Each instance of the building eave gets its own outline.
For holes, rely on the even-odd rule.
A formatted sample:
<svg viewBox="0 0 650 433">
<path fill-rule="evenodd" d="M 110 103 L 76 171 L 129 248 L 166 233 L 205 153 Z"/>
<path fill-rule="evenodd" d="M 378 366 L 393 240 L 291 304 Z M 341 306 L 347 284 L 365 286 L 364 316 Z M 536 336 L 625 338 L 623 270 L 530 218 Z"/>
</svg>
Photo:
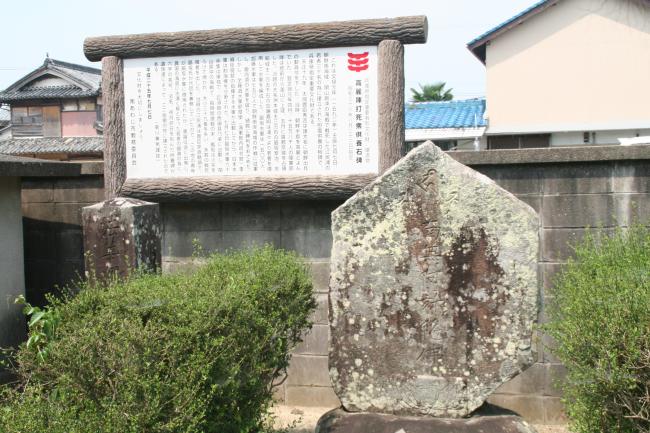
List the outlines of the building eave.
<svg viewBox="0 0 650 433">
<path fill-rule="evenodd" d="M 5 89 L 3 93 L 9 93 L 18 91 L 33 81 L 46 75 L 52 75 L 62 79 L 68 81 L 84 90 L 92 90 L 94 86 L 90 83 L 73 76 L 72 76 L 65 71 L 58 68 L 46 65 L 44 65 L 28 74 Z"/>
<path fill-rule="evenodd" d="M 489 126 L 486 131 L 486 135 L 509 135 L 532 134 L 575 132 L 588 132 L 611 131 L 634 130 L 643 130 L 650 129 L 650 121 L 641 119 L 622 122 L 592 123 L 565 123 L 543 124 L 508 125 L 498 126 Z"/>
<path fill-rule="evenodd" d="M 514 16 L 490 30 L 482 34 L 467 44 L 467 49 L 484 64 L 486 63 L 486 53 L 489 42 L 504 33 L 522 24 L 534 16 L 557 4 L 561 0 L 542 0 L 520 13 Z"/>
<path fill-rule="evenodd" d="M 76 65 L 48 58 L 41 66 L 24 76 L 0 93 L 0 102 L 11 102 L 19 100 L 36 99 L 54 99 L 58 98 L 96 96 L 101 93 L 101 71 L 93 68 Z M 46 75 L 56 77 L 66 82 L 70 88 L 63 86 L 57 86 L 29 87 L 31 83 Z M 57 89 L 65 89 L 61 94 L 57 94 Z M 41 91 L 44 96 L 39 95 Z"/>
<path fill-rule="evenodd" d="M 420 129 L 407 129 L 405 132 L 405 140 L 409 142 L 431 140 L 452 140 L 473 139 L 482 137 L 484 135 L 486 128 L 484 127 L 479 127 L 475 128 L 442 128 Z"/>
<path fill-rule="evenodd" d="M 0 92 L 0 103 L 9 103 L 9 104 L 21 101 L 47 101 L 71 98 L 82 98 L 99 96 L 102 92 L 98 89 L 84 90 L 76 88 L 66 88 L 46 87 L 44 88 L 34 89 L 26 91 L 4 92 Z"/>
</svg>

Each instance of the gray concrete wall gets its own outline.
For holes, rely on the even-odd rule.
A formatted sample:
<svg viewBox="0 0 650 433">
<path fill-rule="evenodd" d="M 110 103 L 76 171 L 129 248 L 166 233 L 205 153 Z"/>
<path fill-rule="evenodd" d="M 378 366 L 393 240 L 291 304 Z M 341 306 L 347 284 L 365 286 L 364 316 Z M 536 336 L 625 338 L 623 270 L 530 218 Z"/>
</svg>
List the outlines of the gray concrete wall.
<svg viewBox="0 0 650 433">
<path fill-rule="evenodd" d="M 74 177 L 44 178 L 22 178 L 22 208 L 24 232 L 26 285 L 27 298 L 33 303 L 40 305 L 45 304 L 45 293 L 56 291 L 56 287 L 63 287 L 84 274 L 82 225 L 81 227 L 81 208 L 102 201 L 104 197 L 103 186 L 103 176 L 95 174 Z"/>
<path fill-rule="evenodd" d="M 332 241 L 329 214 L 339 203 L 333 202 L 259 202 L 255 203 L 181 204 L 167 204 L 162 207 L 164 225 L 163 266 L 166 271 L 178 270 L 187 264 L 192 252 L 192 242 L 194 238 L 207 250 L 223 250 L 267 242 L 279 247 L 296 250 L 308 259 L 312 267 L 319 308 L 314 317 L 315 326 L 295 352 L 285 383 L 277 390 L 277 398 L 289 405 L 318 406 L 337 406 L 339 402 L 330 387 L 327 365 L 327 295 L 329 255 Z M 489 165 L 476 164 L 474 168 L 490 177 L 538 211 L 541 217 L 540 286 L 540 322 L 544 321 L 544 310 L 553 276 L 571 254 L 569 243 L 581 239 L 587 227 L 601 226 L 610 230 L 617 225 L 628 225 L 636 214 L 647 219 L 650 214 L 650 160 L 645 160 L 608 161 Z M 556 424 L 565 422 L 561 408 L 560 393 L 555 383 L 563 378 L 564 368 L 541 343 L 549 343 L 543 335 L 536 335 L 537 363 L 522 374 L 500 388 L 488 401 L 516 411 L 533 423 Z"/>
<path fill-rule="evenodd" d="M 264 202 L 197 204 L 162 204 L 161 209 L 163 220 L 163 272 L 172 272 L 187 266 L 191 259 L 194 241 L 198 242 L 206 252 L 245 248 L 255 244 L 260 245 L 267 243 L 277 247 L 296 251 L 308 261 L 313 272 L 315 295 L 319 305 L 314 317 L 314 327 L 294 353 L 286 382 L 276 391 L 278 400 L 294 405 L 315 406 L 338 406 L 339 402 L 331 387 L 327 368 L 328 342 L 327 296 L 329 277 L 329 259 L 332 243 L 330 213 L 342 202 L 328 201 L 266 201 Z"/>
<path fill-rule="evenodd" d="M 0 257 L 0 347 L 7 347 L 15 345 L 24 339 L 26 323 L 20 307 L 14 304 L 14 300 L 20 295 L 25 294 L 24 277 L 23 246 L 20 191 L 20 179 L 16 177 L 0 177 L 0 238 L 1 242 Z"/>
<path fill-rule="evenodd" d="M 568 243 L 581 238 L 587 226 L 602 226 L 610 230 L 617 225 L 628 225 L 636 214 L 647 220 L 650 213 L 650 149 L 618 148 L 590 150 L 570 149 L 535 151 L 492 151 L 469 154 L 464 162 L 492 178 L 500 185 L 528 203 L 540 213 L 542 225 L 540 232 L 540 321 L 545 321 L 544 308 L 553 276 L 572 253 Z M 316 296 L 319 306 L 314 317 L 314 328 L 295 352 L 286 382 L 277 390 L 277 399 L 292 405 L 336 407 L 338 401 L 330 386 L 327 370 L 327 291 L 331 242 L 330 213 L 340 202 L 269 201 L 245 203 L 229 203 L 161 204 L 164 228 L 163 247 L 163 270 L 169 273 L 186 267 L 191 260 L 194 238 L 206 250 L 222 251 L 265 243 L 297 251 L 308 259 L 313 272 Z M 51 288 L 54 281 L 61 283 L 74 271 L 82 270 L 81 231 L 79 223 L 81 207 L 102 200 L 101 176 L 47 180 L 26 179 L 23 183 L 23 210 L 25 218 L 26 260 L 28 290 Z M 517 411 L 532 423 L 563 423 L 559 392 L 554 382 L 562 379 L 563 367 L 540 342 L 548 342 L 544 336 L 538 336 L 536 345 L 537 363 L 524 373 L 500 388 L 489 401 Z"/>
<path fill-rule="evenodd" d="M 550 296 L 549 292 L 554 276 L 572 254 L 570 245 L 583 238 L 588 227 L 601 227 L 610 232 L 617 226 L 627 226 L 635 220 L 647 223 L 650 219 L 650 161 L 646 160 L 603 161 L 564 163 L 479 166 L 474 167 L 529 204 L 540 214 L 541 221 L 540 240 L 540 307 L 539 322 L 545 322 L 545 309 Z M 538 362 L 522 374 L 501 387 L 488 401 L 521 413 L 528 420 L 550 424 L 564 422 L 560 400 L 560 393 L 555 383 L 563 378 L 564 368 L 547 348 L 553 343 L 544 335 L 537 335 L 537 350 Z"/>
</svg>

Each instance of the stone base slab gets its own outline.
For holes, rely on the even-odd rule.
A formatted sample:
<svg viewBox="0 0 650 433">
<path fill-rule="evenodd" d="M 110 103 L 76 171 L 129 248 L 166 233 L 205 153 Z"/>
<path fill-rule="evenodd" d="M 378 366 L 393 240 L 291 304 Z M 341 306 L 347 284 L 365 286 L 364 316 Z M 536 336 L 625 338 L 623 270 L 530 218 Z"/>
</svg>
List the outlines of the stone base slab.
<svg viewBox="0 0 650 433">
<path fill-rule="evenodd" d="M 347 412 L 342 409 L 335 409 L 324 414 L 319 420 L 315 430 L 316 433 L 536 433 L 535 429 L 518 416 L 514 415 L 480 415 L 459 419 L 399 416 L 373 413 L 353 413 Z"/>
</svg>

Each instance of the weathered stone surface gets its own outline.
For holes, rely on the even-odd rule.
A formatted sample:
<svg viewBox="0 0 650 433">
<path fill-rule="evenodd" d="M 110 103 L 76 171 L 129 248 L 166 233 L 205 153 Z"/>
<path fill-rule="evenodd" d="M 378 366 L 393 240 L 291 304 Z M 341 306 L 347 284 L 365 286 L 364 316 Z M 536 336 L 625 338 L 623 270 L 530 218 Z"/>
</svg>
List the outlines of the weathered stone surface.
<svg viewBox="0 0 650 433">
<path fill-rule="evenodd" d="M 129 198 L 116 198 L 83 208 L 82 213 L 86 270 L 91 276 L 103 280 L 115 274 L 124 277 L 132 270 L 139 268 L 152 270 L 161 268 L 161 239 L 162 227 L 160 213 L 158 204 Z"/>
<path fill-rule="evenodd" d="M 409 417 L 369 413 L 349 413 L 338 408 L 323 415 L 318 422 L 315 432 L 320 433 L 464 433 L 535 433 L 534 429 L 519 417 L 514 415 L 477 416 L 464 419 L 450 419 L 423 417 Z"/>
<path fill-rule="evenodd" d="M 484 176 L 450 158 L 430 142 L 414 150 L 379 179 L 369 185 L 333 212 L 333 238 L 330 289 L 330 376 L 337 394 L 346 410 L 446 417 L 465 417 L 481 405 L 489 394 L 532 362 L 531 344 L 532 326 L 537 314 L 538 217 L 531 208 Z"/>
</svg>

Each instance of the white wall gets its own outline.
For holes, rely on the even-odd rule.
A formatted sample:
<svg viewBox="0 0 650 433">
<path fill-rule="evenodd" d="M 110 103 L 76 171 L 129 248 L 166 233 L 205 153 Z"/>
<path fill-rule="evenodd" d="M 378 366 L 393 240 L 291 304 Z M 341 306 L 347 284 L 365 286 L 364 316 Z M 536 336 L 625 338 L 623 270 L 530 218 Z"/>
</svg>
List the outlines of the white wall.
<svg viewBox="0 0 650 433">
<path fill-rule="evenodd" d="M 71 85 L 70 81 L 58 77 L 47 75 L 30 82 L 29 85 L 31 87 L 40 87 L 63 86 L 67 86 Z"/>
<path fill-rule="evenodd" d="M 551 134 L 551 146 L 584 145 L 619 145 L 619 138 L 631 138 L 641 136 L 650 136 L 650 129 L 641 129 L 639 130 L 590 131 L 564 132 L 559 132 Z M 583 143 L 583 132 L 590 132 L 590 143 Z"/>
<path fill-rule="evenodd" d="M 650 3 L 639 0 L 562 0 L 558 4 L 531 18 L 520 25 L 496 37 L 487 47 L 487 116 L 489 120 L 488 133 L 526 133 L 564 131 L 616 130 L 650 128 Z"/>
<path fill-rule="evenodd" d="M 25 293 L 24 280 L 23 234 L 22 227 L 21 198 L 20 178 L 14 177 L 0 177 L 0 311 L 0 347 L 6 347 L 21 342 L 25 336 L 25 321 L 21 311 L 22 307 L 14 305 L 13 301 L 18 296 Z"/>
</svg>

